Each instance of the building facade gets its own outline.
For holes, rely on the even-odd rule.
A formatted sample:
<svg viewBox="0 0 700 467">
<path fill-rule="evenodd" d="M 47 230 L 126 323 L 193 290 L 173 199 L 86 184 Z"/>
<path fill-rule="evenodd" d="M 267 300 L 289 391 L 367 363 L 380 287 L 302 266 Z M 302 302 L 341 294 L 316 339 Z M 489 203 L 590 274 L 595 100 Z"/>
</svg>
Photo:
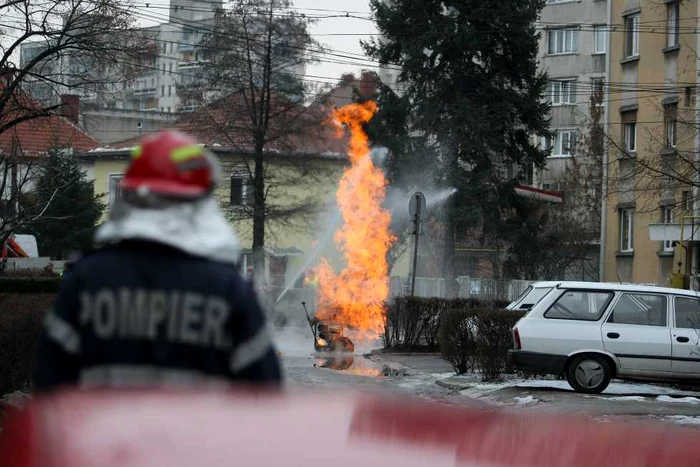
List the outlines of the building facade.
<svg viewBox="0 0 700 467">
<path fill-rule="evenodd" d="M 688 216 L 685 240 L 693 240 L 696 221 L 691 217 L 697 210 L 697 154 L 698 145 L 697 108 L 698 36 L 696 32 L 699 3 L 692 1 L 612 0 L 611 13 L 613 27 L 611 38 L 610 96 L 607 127 L 610 143 L 607 153 L 606 194 L 604 208 L 604 227 L 602 236 L 605 252 L 601 273 L 604 280 L 640 283 L 670 284 L 673 271 L 686 275 L 686 285 L 697 289 L 697 247 L 691 241 L 679 245 L 681 220 Z"/>
<path fill-rule="evenodd" d="M 591 118 L 590 107 L 592 93 L 603 93 L 606 76 L 606 55 L 608 39 L 608 0 L 549 0 L 542 11 L 538 27 L 541 31 L 539 50 L 540 69 L 549 74 L 547 98 L 551 103 L 551 128 L 554 137 L 544 143 L 552 150 L 546 170 L 539 173 L 535 179 L 542 189 L 559 191 L 566 169 L 576 151 L 581 134 L 586 131 Z"/>
</svg>

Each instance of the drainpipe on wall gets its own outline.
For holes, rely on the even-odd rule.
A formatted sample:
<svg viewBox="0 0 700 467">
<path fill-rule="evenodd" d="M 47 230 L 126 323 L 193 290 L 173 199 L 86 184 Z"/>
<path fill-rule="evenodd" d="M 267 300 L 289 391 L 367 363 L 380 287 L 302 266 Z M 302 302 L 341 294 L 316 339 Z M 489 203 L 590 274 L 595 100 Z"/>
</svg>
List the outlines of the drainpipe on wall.
<svg viewBox="0 0 700 467">
<path fill-rule="evenodd" d="M 605 256 L 607 236 L 606 231 L 607 209 L 607 193 L 608 189 L 607 185 L 608 165 L 609 158 L 607 148 L 604 148 L 602 170 L 601 203 L 600 236 L 599 267 L 599 280 L 604 282 L 605 274 Z M 606 59 L 605 82 L 609 84 L 611 73 L 611 46 L 610 33 L 608 33 L 606 44 Z M 610 106 L 608 97 L 604 102 L 604 134 L 609 135 Z M 612 2 L 615 0 L 608 0 L 607 25 L 612 24 Z M 700 35 L 698 37 L 700 42 Z"/>
</svg>

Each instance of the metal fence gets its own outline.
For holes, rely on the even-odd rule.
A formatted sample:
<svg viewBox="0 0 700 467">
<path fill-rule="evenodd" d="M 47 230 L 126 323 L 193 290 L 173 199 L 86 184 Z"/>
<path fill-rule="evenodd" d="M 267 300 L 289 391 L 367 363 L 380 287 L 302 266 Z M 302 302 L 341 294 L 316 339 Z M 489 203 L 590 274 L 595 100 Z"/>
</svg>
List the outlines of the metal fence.
<svg viewBox="0 0 700 467">
<path fill-rule="evenodd" d="M 514 280 L 500 280 L 476 278 L 465 276 L 461 276 L 456 279 L 459 285 L 459 298 L 466 298 L 474 297 L 484 299 L 512 301 L 518 296 L 530 285 L 536 281 Z M 415 296 L 428 298 L 432 297 L 443 298 L 446 294 L 445 280 L 441 278 L 430 278 L 416 277 Z M 390 298 L 407 295 L 409 291 L 410 278 L 406 277 L 390 277 Z"/>
</svg>

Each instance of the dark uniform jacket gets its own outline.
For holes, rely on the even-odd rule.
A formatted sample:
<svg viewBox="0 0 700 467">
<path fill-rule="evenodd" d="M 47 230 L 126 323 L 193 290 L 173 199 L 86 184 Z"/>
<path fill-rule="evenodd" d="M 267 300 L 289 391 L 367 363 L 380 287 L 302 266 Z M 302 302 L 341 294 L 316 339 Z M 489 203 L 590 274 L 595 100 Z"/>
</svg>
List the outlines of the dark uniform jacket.
<svg viewBox="0 0 700 467">
<path fill-rule="evenodd" d="M 279 382 L 281 378 L 279 364 L 263 314 L 249 284 L 243 280 L 234 265 L 191 256 L 157 243 L 129 241 L 100 250 L 78 261 L 65 276 L 54 308 L 47 316 L 44 334 L 40 342 L 35 373 L 35 389 L 46 389 L 65 384 L 78 384 L 82 386 L 114 386 L 147 383 L 194 383 L 216 379 L 251 382 Z"/>
</svg>

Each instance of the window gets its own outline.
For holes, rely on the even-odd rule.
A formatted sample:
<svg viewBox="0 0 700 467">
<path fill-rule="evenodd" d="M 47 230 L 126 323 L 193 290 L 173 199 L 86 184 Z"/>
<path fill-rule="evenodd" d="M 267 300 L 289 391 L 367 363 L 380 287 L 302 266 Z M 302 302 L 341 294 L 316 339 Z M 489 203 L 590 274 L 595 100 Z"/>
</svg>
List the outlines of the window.
<svg viewBox="0 0 700 467">
<path fill-rule="evenodd" d="M 161 97 L 164 97 L 165 93 L 165 85 L 162 85 L 161 88 Z"/>
<path fill-rule="evenodd" d="M 575 103 L 575 94 L 576 82 L 573 80 L 552 80 L 550 83 L 550 98 L 553 105 L 561 105 Z"/>
<path fill-rule="evenodd" d="M 683 211 L 687 212 L 691 210 L 690 191 L 686 190 L 682 192 L 682 198 L 681 203 Z"/>
<path fill-rule="evenodd" d="M 553 29 L 548 31 L 548 54 L 553 54 L 576 53 L 578 50 L 578 29 L 568 28 L 566 29 Z"/>
<path fill-rule="evenodd" d="M 618 324 L 640 325 L 665 327 L 667 324 L 667 297 L 663 295 L 653 294 L 646 294 L 626 293 L 622 295 L 614 306 L 608 322 Z"/>
<path fill-rule="evenodd" d="M 677 131 L 677 105 L 673 104 L 674 105 L 666 105 L 664 108 L 665 132 L 665 140 L 666 148 L 670 149 L 674 149 L 676 147 Z"/>
<path fill-rule="evenodd" d="M 568 290 L 563 293 L 544 315 L 547 319 L 562 319 L 592 321 L 597 321 L 603 314 L 613 296 L 612 292 L 576 290 Z"/>
<path fill-rule="evenodd" d="M 640 18 L 639 13 L 625 17 L 625 57 L 635 57 L 639 55 L 639 22 Z"/>
<path fill-rule="evenodd" d="M 558 131 L 555 133 L 551 148 L 552 148 L 552 156 L 571 156 L 575 150 L 577 142 L 577 131 L 573 130 L 568 130 L 566 131 Z"/>
<path fill-rule="evenodd" d="M 636 122 L 631 122 L 629 123 L 624 123 L 623 126 L 624 148 L 626 152 L 631 153 L 636 153 Z"/>
<path fill-rule="evenodd" d="M 596 101 L 597 105 L 602 105 L 604 99 L 605 79 L 604 77 L 597 77 L 592 79 L 592 85 L 591 83 L 592 90 L 592 94 Z"/>
<path fill-rule="evenodd" d="M 122 198 L 121 184 L 123 176 L 123 174 L 109 174 L 109 191 L 108 195 L 109 207 L 113 206 L 116 201 Z"/>
<path fill-rule="evenodd" d="M 171 108 L 169 105 L 167 108 L 167 113 L 171 113 Z"/>
<path fill-rule="evenodd" d="M 251 180 L 245 175 L 235 175 L 231 177 L 230 198 L 230 206 L 250 206 L 254 200 L 254 194 L 252 184 L 248 182 Z"/>
<path fill-rule="evenodd" d="M 164 76 L 165 72 L 165 63 L 163 63 L 162 66 L 162 73 Z"/>
<path fill-rule="evenodd" d="M 679 45 L 679 4 L 677 1 L 676 3 L 672 3 L 667 6 L 667 47 L 673 47 Z"/>
<path fill-rule="evenodd" d="M 620 238 L 619 252 L 633 252 L 633 233 L 634 211 L 633 209 L 621 209 L 619 212 Z"/>
<path fill-rule="evenodd" d="M 604 25 L 599 25 L 593 27 L 594 41 L 594 54 L 605 54 L 607 45 L 607 27 Z"/>
<path fill-rule="evenodd" d="M 171 62 L 169 65 L 169 74 L 172 74 L 173 65 Z"/>
<path fill-rule="evenodd" d="M 662 206 L 661 211 L 662 223 L 666 224 L 670 224 L 674 222 L 673 210 L 673 206 Z M 668 252 L 674 252 L 673 241 L 665 240 L 661 243 L 663 243 L 663 251 Z"/>
<path fill-rule="evenodd" d="M 547 288 L 530 288 L 526 292 L 524 297 L 518 301 L 516 301 L 518 304 L 516 309 L 521 310 L 530 310 L 546 296 L 552 289 L 551 287 Z"/>
<path fill-rule="evenodd" d="M 172 85 L 168 85 L 168 96 L 170 97 L 172 94 Z"/>
<path fill-rule="evenodd" d="M 696 329 L 700 329 L 700 300 L 682 297 L 674 297 L 675 319 L 675 328 Z"/>
</svg>

